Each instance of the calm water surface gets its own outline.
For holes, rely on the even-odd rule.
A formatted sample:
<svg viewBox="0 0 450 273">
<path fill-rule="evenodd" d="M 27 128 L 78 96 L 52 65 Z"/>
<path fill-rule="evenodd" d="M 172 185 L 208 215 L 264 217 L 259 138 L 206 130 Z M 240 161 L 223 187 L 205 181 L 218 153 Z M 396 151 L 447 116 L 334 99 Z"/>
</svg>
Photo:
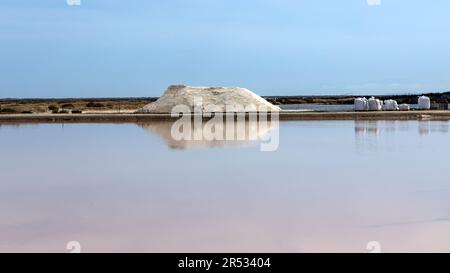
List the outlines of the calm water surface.
<svg viewBox="0 0 450 273">
<path fill-rule="evenodd" d="M 83 251 L 186 252 L 256 251 L 261 252 L 341 252 L 350 251 L 365 252 L 368 241 L 379 241 L 383 251 L 450 251 L 450 181 L 448 177 L 450 150 L 449 121 L 305 121 L 280 123 L 280 145 L 276 152 L 261 152 L 258 143 L 249 141 L 206 143 L 198 142 L 194 144 L 173 142 L 168 133 L 169 124 L 78 124 L 0 125 L 0 251 L 64 252 L 68 241 L 80 241 Z"/>
</svg>

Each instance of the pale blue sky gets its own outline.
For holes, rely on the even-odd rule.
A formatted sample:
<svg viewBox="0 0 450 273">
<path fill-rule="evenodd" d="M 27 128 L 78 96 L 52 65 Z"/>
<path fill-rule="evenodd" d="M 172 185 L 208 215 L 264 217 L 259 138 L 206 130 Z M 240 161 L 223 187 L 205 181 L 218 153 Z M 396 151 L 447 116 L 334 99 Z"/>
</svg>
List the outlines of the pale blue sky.
<svg viewBox="0 0 450 273">
<path fill-rule="evenodd" d="M 365 94 L 369 93 L 386 94 L 450 90 L 450 36 L 448 30 L 450 23 L 450 0 L 383 0 L 380 6 L 369 6 L 366 0 L 170 0 L 81 0 L 81 6 L 68 6 L 65 0 L 2 0 L 0 4 L 0 97 L 81 97 L 158 96 L 171 84 L 242 86 L 264 95 Z"/>
</svg>

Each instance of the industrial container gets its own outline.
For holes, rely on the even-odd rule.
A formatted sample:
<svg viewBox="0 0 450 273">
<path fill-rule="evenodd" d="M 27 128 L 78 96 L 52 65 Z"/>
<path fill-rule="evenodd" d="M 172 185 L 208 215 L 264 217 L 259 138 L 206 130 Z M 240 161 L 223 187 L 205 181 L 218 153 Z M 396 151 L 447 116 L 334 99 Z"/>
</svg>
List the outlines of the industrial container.
<svg viewBox="0 0 450 273">
<path fill-rule="evenodd" d="M 371 97 L 368 101 L 368 110 L 371 111 L 381 111 L 382 109 L 383 104 L 380 100 L 373 97 Z"/>
<path fill-rule="evenodd" d="M 399 110 L 402 111 L 409 111 L 411 107 L 410 106 L 409 104 L 400 104 L 399 106 Z"/>
<path fill-rule="evenodd" d="M 395 111 L 399 110 L 398 104 L 397 101 L 390 99 L 389 100 L 385 100 L 384 103 L 383 110 L 390 111 Z"/>
<path fill-rule="evenodd" d="M 431 101 L 429 97 L 425 96 L 420 96 L 418 99 L 418 108 L 422 110 L 429 110 L 431 107 Z"/>
<path fill-rule="evenodd" d="M 355 111 L 367 111 L 368 109 L 368 102 L 366 98 L 356 98 L 354 101 L 354 107 Z"/>
</svg>

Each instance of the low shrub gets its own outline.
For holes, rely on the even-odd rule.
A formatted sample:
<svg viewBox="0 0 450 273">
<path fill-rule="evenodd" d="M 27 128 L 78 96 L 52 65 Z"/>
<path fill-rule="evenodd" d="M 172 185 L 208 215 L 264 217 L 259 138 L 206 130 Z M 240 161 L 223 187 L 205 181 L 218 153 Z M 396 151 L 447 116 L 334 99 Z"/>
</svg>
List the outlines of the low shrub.
<svg viewBox="0 0 450 273">
<path fill-rule="evenodd" d="M 58 113 L 59 111 L 59 107 L 54 105 L 50 105 L 49 107 L 48 105 L 48 110 L 52 112 L 53 113 Z"/>
<path fill-rule="evenodd" d="M 103 107 L 105 106 L 101 103 L 97 102 L 90 102 L 86 104 L 86 107 L 95 108 Z"/>
<path fill-rule="evenodd" d="M 67 109 L 73 109 L 74 107 L 74 105 L 69 103 L 70 104 L 64 104 L 60 107 L 62 108 Z"/>
<path fill-rule="evenodd" d="M 0 110 L 0 113 L 9 114 L 17 113 L 18 112 L 14 109 L 8 108 L 4 108 Z"/>
</svg>

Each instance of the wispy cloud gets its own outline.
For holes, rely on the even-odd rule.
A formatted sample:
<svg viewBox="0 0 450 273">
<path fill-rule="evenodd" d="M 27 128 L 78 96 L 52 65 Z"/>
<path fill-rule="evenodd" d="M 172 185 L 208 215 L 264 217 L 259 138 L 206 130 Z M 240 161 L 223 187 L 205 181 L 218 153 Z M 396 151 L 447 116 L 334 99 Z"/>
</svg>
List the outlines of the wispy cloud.
<svg viewBox="0 0 450 273">
<path fill-rule="evenodd" d="M 81 4 L 81 0 L 66 0 L 67 4 L 70 6 L 80 6 Z"/>
<path fill-rule="evenodd" d="M 381 0 L 366 0 L 368 5 L 371 6 L 380 6 L 381 4 Z"/>
</svg>

